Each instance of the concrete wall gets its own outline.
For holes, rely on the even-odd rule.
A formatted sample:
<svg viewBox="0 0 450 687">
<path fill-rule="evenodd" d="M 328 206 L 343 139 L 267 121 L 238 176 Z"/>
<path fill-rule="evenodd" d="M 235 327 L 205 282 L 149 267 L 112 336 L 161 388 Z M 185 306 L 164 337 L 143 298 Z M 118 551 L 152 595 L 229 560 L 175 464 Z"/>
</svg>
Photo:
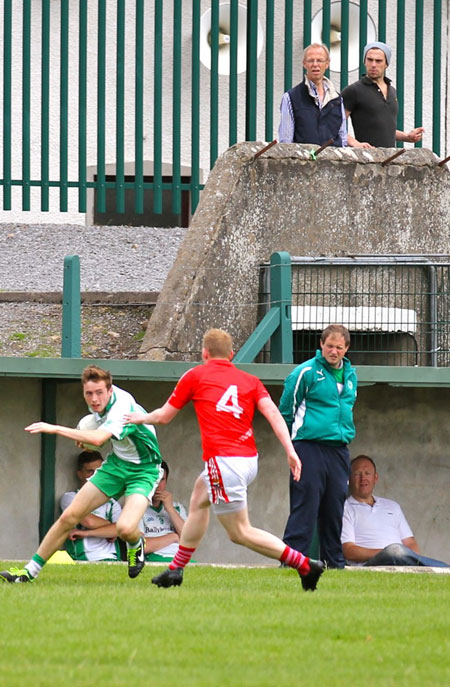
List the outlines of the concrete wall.
<svg viewBox="0 0 450 687">
<path fill-rule="evenodd" d="M 450 427 L 448 420 L 450 389 L 440 388 L 410 389 L 376 385 L 361 387 L 356 407 L 357 437 L 351 447 L 352 457 L 364 451 L 375 459 L 380 476 L 377 494 L 400 501 L 424 553 L 450 561 Z M 28 558 L 38 546 L 40 443 L 39 436 L 29 436 L 22 430 L 26 424 L 39 418 L 41 398 L 39 381 L 13 378 L 1 380 L 2 397 L 8 399 L 0 415 L 0 464 L 3 472 L 0 487 L 0 514 L 3 525 L 0 535 L 0 558 Z M 284 458 L 265 420 L 258 416 L 255 425 L 260 455 L 259 476 L 250 488 L 250 512 L 252 523 L 282 536 L 288 511 L 288 470 Z M 163 456 L 172 467 L 169 484 L 177 499 L 188 505 L 192 486 L 202 467 L 198 426 L 192 407 L 186 407 L 170 426 L 157 429 Z M 195 558 L 203 562 L 244 563 L 261 563 L 264 559 L 229 542 L 213 517 L 209 531 Z M 58 422 L 72 426 L 87 412 L 77 383 L 59 383 L 57 395 Z M 69 440 L 58 438 L 56 462 L 56 502 L 65 490 L 75 487 L 74 462 L 78 451 Z M 172 388 L 172 383 L 127 382 L 122 384 L 148 409 L 158 406 L 166 399 Z M 270 387 L 271 394 L 277 402 L 282 387 Z"/>
<path fill-rule="evenodd" d="M 196 213 L 160 295 L 141 348 L 141 356 L 146 359 L 199 360 L 202 333 L 212 325 L 228 329 L 234 338 L 237 351 L 256 327 L 259 281 L 259 264 L 268 261 L 274 251 L 284 250 L 295 256 L 342 256 L 364 254 L 450 254 L 450 175 L 447 167 L 439 167 L 435 156 L 428 150 L 409 149 L 389 165 L 382 165 L 395 151 L 391 149 L 360 150 L 327 148 L 313 161 L 309 153 L 311 146 L 292 144 L 278 144 L 255 160 L 254 155 L 264 144 L 243 143 L 232 147 L 219 159 L 209 178 Z"/>
<path fill-rule="evenodd" d="M 8 378 L 3 377 L 0 382 L 1 395 L 3 400 L 0 416 L 0 469 L 1 473 L 0 486 L 0 518 L 2 525 L 0 529 L 0 558 L 20 558 L 35 550 L 38 540 L 39 505 L 40 499 L 40 440 L 31 440 L 23 430 L 26 425 L 39 418 L 41 402 L 41 394 L 39 381 Z"/>
</svg>

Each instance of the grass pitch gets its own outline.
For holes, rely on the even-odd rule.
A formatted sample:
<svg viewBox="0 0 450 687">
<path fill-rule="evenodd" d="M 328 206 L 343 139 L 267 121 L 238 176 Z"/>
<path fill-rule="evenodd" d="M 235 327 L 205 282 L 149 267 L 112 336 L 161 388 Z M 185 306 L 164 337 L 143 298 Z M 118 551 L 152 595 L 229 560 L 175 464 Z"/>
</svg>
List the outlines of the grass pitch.
<svg viewBox="0 0 450 687">
<path fill-rule="evenodd" d="M 435 687 L 450 685 L 450 575 L 390 573 L 363 571 L 326 571 L 316 592 L 305 593 L 294 570 L 269 568 L 238 569 L 190 566 L 186 571 L 184 584 L 179 588 L 157 589 L 149 579 L 163 568 L 148 566 L 136 580 L 129 580 L 124 564 L 86 564 L 65 566 L 49 565 L 35 583 L 20 585 L 0 584 L 2 659 L 0 665 L 0 685 L 7 687 L 30 685 L 37 687 L 123 687 L 155 686 L 160 687 L 284 687 L 301 685 L 410 687 L 415 685 Z M 0 569 L 10 566 L 4 562 Z"/>
</svg>

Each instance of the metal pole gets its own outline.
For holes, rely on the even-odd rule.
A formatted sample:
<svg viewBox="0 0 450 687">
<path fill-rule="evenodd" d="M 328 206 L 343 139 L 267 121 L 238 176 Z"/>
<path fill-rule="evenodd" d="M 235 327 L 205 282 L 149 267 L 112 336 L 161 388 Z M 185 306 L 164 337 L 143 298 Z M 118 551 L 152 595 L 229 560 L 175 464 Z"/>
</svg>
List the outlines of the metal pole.
<svg viewBox="0 0 450 687">
<path fill-rule="evenodd" d="M 280 325 L 271 337 L 271 353 L 270 357 L 272 363 L 293 363 L 293 346 L 291 312 L 292 295 L 291 290 L 291 261 L 289 253 L 285 251 L 279 251 L 272 254 L 270 262 L 270 278 L 271 308 L 279 307 L 280 313 Z"/>
<path fill-rule="evenodd" d="M 434 265 L 429 267 L 429 281 L 430 289 L 429 298 L 430 320 L 430 359 L 432 367 L 437 367 L 438 363 L 437 350 L 438 341 L 437 340 L 437 319 L 438 315 L 437 306 L 437 285 L 436 268 Z"/>
<path fill-rule="evenodd" d="M 442 4 L 441 0 L 435 0 L 433 4 L 434 8 L 433 25 L 433 119 L 432 148 L 434 153 L 439 156 L 440 154 L 440 118 L 441 114 L 440 110 L 441 98 L 441 42 L 442 20 Z"/>
<path fill-rule="evenodd" d="M 247 61 L 246 84 L 246 141 L 256 141 L 257 100 L 257 51 L 258 29 L 258 0 L 248 0 L 247 7 Z"/>
<path fill-rule="evenodd" d="M 39 538 L 41 541 L 54 522 L 55 508 L 55 467 L 56 435 L 42 433 L 41 438 L 41 459 L 40 482 L 40 503 L 39 526 Z M 42 382 L 42 420 L 50 423 L 55 424 L 56 420 L 56 381 L 52 379 L 44 379 Z"/>
<path fill-rule="evenodd" d="M 75 255 L 65 256 L 64 264 L 63 303 L 62 328 L 62 349 L 61 354 L 63 358 L 81 358 L 81 309 L 80 286 L 80 265 L 79 256 Z"/>
</svg>

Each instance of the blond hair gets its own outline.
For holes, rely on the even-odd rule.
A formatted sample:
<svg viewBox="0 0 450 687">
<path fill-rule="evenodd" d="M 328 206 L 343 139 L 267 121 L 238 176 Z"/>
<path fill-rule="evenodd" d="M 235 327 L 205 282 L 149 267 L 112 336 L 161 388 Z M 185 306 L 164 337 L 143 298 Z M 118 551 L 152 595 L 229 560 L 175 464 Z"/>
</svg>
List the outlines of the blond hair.
<svg viewBox="0 0 450 687">
<path fill-rule="evenodd" d="M 303 54 L 303 61 L 305 61 L 307 56 L 308 51 L 313 48 L 320 48 L 324 51 L 327 61 L 330 61 L 330 53 L 327 46 L 323 44 L 317 43 L 312 43 L 304 49 Z"/>
<path fill-rule="evenodd" d="M 224 358 L 228 359 L 232 351 L 233 342 L 231 336 L 223 330 L 219 329 L 210 329 L 203 335 L 203 348 L 207 350 L 211 358 Z"/>
</svg>

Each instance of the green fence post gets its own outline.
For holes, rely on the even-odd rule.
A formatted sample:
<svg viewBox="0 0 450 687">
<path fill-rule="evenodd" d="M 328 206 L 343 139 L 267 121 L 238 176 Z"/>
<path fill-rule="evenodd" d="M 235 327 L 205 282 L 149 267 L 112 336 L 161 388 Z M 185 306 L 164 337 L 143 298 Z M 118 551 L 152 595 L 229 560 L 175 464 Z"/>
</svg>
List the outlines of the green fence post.
<svg viewBox="0 0 450 687">
<path fill-rule="evenodd" d="M 30 211 L 30 180 L 31 158 L 31 49 L 31 0 L 24 0 L 23 4 L 22 31 L 22 178 L 22 210 Z"/>
<path fill-rule="evenodd" d="M 60 101 L 59 152 L 59 180 L 60 184 L 59 205 L 60 212 L 67 212 L 68 208 L 68 168 L 69 154 L 68 150 L 69 132 L 69 108 L 68 104 L 69 90 L 69 4 L 68 0 L 61 0 L 60 5 Z"/>
<path fill-rule="evenodd" d="M 414 70 L 415 76 L 414 99 L 414 127 L 422 126 L 423 118 L 423 45 L 424 29 L 423 25 L 424 21 L 424 4 L 423 0 L 416 0 L 415 36 L 415 65 Z M 415 147 L 422 147 L 423 141 L 421 140 L 415 143 Z"/>
<path fill-rule="evenodd" d="M 238 0 L 230 0 L 230 65 L 229 88 L 229 146 L 234 145 L 237 141 L 238 96 L 238 77 L 237 73 L 238 59 L 238 9 L 239 5 Z"/>
<path fill-rule="evenodd" d="M 200 18 L 200 3 L 194 2 L 192 5 L 192 30 L 191 77 L 192 81 L 191 92 L 191 184 L 191 211 L 193 215 L 199 202 L 199 183 L 200 161 Z"/>
<path fill-rule="evenodd" d="M 386 42 L 386 27 L 387 9 L 386 5 L 388 0 L 379 0 L 378 15 L 378 36 L 377 40 L 379 41 Z"/>
<path fill-rule="evenodd" d="M 291 261 L 289 253 L 282 251 L 272 254 L 270 262 L 270 279 L 271 301 L 271 308 L 279 307 L 280 311 L 280 325 L 271 337 L 270 358 L 272 363 L 293 363 L 293 347 L 291 313 L 291 304 L 292 300 L 291 287 Z"/>
<path fill-rule="evenodd" d="M 101 213 L 106 212 L 106 174 L 105 170 L 106 160 L 106 0 L 98 0 L 97 39 L 97 180 L 96 184 L 97 194 L 97 211 Z"/>
<path fill-rule="evenodd" d="M 247 5 L 247 59 L 246 82 L 246 92 L 245 141 L 256 141 L 257 105 L 257 51 L 258 29 L 258 0 L 248 0 Z"/>
<path fill-rule="evenodd" d="M 341 90 L 348 85 L 348 57 L 349 35 L 349 0 L 342 0 L 341 5 L 341 39 L 340 62 L 341 66 L 340 87 Z"/>
<path fill-rule="evenodd" d="M 3 210 L 11 210 L 11 177 L 12 171 L 11 167 L 12 161 L 12 141 L 11 137 L 12 131 L 12 37 L 12 9 L 11 0 L 5 0 L 3 10 L 3 95 L 3 135 L 2 139 L 3 145 Z"/>
<path fill-rule="evenodd" d="M 323 0 L 322 9 L 322 43 L 326 45 L 329 50 L 330 48 L 330 42 L 331 20 L 331 0 Z M 328 68 L 326 71 L 326 76 L 329 77 L 330 75 L 330 71 Z"/>
<path fill-rule="evenodd" d="M 43 433 L 41 436 L 41 459 L 40 482 L 40 503 L 39 526 L 39 538 L 41 541 L 54 521 L 55 505 L 55 463 L 56 435 L 52 435 Z M 42 420 L 55 425 L 56 419 L 56 381 L 51 379 L 44 379 L 42 382 Z"/>
<path fill-rule="evenodd" d="M 87 33 L 88 29 L 87 16 L 87 3 L 81 3 L 79 8 L 78 49 L 78 158 L 78 212 L 86 212 L 87 150 Z"/>
<path fill-rule="evenodd" d="M 441 52 L 442 48 L 441 44 L 442 22 L 442 0 L 436 0 L 433 4 L 433 97 L 433 114 L 432 137 L 432 150 L 438 157 L 440 154 L 440 146 L 441 126 L 440 122 L 441 110 Z"/>
<path fill-rule="evenodd" d="M 367 32 L 368 10 L 368 4 L 367 0 L 360 0 L 359 24 L 360 38 L 360 77 L 366 72 L 365 67 L 363 59 L 363 50 L 367 42 Z"/>
<path fill-rule="evenodd" d="M 210 35 L 211 58 L 210 81 L 210 169 L 212 169 L 218 156 L 219 109 L 219 75 L 218 71 L 219 61 L 219 0 L 212 0 L 211 5 L 211 24 Z"/>
<path fill-rule="evenodd" d="M 304 49 L 311 44 L 311 34 L 312 12 L 312 0 L 304 0 L 303 5 L 303 49 Z"/>
<path fill-rule="evenodd" d="M 79 256 L 73 255 L 64 257 L 63 309 L 62 320 L 62 347 L 61 354 L 63 358 L 81 358 L 81 310 L 80 287 L 80 267 Z"/>
<path fill-rule="evenodd" d="M 403 131 L 404 127 L 404 111 L 405 77 L 405 0 L 397 0 L 397 57 L 396 80 L 396 85 L 398 104 L 397 129 Z M 404 148 L 404 143 L 400 141 L 396 143 L 396 147 L 400 148 Z"/>
<path fill-rule="evenodd" d="M 50 0 L 42 0 L 41 13 L 41 105 L 41 211 L 45 212 L 49 211 L 49 188 L 50 148 L 49 144 L 50 134 L 50 25 Z"/>
<path fill-rule="evenodd" d="M 284 91 L 288 91 L 292 86 L 292 66 L 293 62 L 292 58 L 293 46 L 293 4 L 292 0 L 285 0 L 284 40 Z"/>
<path fill-rule="evenodd" d="M 116 177 L 115 184 L 116 202 L 115 206 L 118 213 L 125 213 L 125 35 L 126 37 L 125 29 L 126 9 L 125 0 L 117 0 L 116 50 Z"/>
<path fill-rule="evenodd" d="M 274 0 L 268 0 L 266 4 L 266 52 L 265 81 L 265 140 L 269 141 L 273 140 L 273 108 L 274 86 Z"/>
<path fill-rule="evenodd" d="M 136 0 L 136 6 L 135 29 L 135 139 L 134 143 L 135 147 L 135 168 L 134 191 L 134 209 L 137 214 L 144 214 L 144 154 L 143 150 L 144 142 L 143 117 L 144 107 L 144 97 L 143 92 L 145 80 L 144 63 L 144 4 L 143 0 Z"/>
<path fill-rule="evenodd" d="M 153 125 L 153 210 L 155 214 L 161 214 L 163 210 L 162 167 L 162 129 L 163 125 L 162 116 L 162 90 L 165 83 L 163 80 L 163 5 L 162 0 L 157 0 L 154 4 L 154 76 L 153 99 L 154 124 Z"/>
<path fill-rule="evenodd" d="M 181 192 L 181 100 L 182 78 L 182 11 L 181 0 L 174 0 L 173 28 L 173 60 L 172 117 L 172 211 L 176 214 L 180 214 L 182 209 Z"/>
</svg>

